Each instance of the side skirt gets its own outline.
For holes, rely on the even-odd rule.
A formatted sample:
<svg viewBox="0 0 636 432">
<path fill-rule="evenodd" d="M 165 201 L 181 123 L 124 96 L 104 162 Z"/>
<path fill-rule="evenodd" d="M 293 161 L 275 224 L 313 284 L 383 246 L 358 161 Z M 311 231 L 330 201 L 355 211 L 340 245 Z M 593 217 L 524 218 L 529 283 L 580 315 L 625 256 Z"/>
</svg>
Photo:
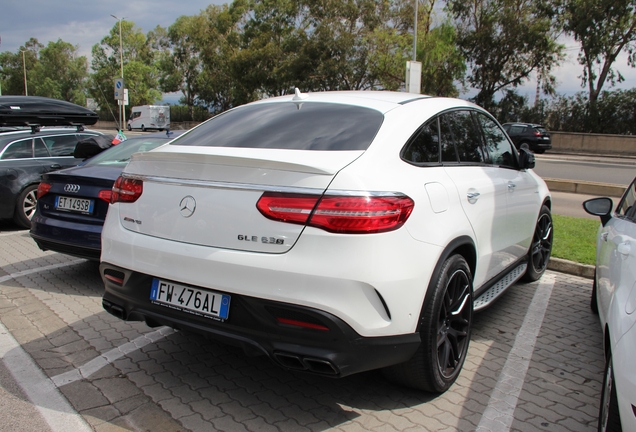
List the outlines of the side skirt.
<svg viewBox="0 0 636 432">
<path fill-rule="evenodd" d="M 528 264 L 524 262 L 513 267 L 510 271 L 506 273 L 491 286 L 480 293 L 475 299 L 473 303 L 473 307 L 475 312 L 482 310 L 489 306 L 511 286 L 519 280 L 525 273 Z"/>
</svg>

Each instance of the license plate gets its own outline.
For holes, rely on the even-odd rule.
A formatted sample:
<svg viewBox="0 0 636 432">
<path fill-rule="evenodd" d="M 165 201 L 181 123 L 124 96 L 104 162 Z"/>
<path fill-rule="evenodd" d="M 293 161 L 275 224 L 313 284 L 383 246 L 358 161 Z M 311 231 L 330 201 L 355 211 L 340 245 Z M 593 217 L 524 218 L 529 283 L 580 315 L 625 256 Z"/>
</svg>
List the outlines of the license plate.
<svg viewBox="0 0 636 432">
<path fill-rule="evenodd" d="M 153 303 L 201 316 L 207 317 L 220 320 L 226 320 L 229 314 L 230 296 L 212 291 L 200 289 L 154 278 L 153 279 L 150 295 L 150 299 Z"/>
<path fill-rule="evenodd" d="M 83 199 L 71 197 L 60 196 L 56 196 L 55 203 L 55 208 L 59 210 L 82 213 L 83 214 L 92 214 L 94 207 L 94 200 L 87 199 Z"/>
</svg>

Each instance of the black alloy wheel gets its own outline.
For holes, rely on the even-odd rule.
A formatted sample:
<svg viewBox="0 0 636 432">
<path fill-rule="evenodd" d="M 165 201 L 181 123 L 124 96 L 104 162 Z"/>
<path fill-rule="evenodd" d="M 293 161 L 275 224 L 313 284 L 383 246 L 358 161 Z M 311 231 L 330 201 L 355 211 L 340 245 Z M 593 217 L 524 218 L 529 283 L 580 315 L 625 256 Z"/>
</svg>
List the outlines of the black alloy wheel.
<svg viewBox="0 0 636 432">
<path fill-rule="evenodd" d="M 469 341 L 472 317 L 472 301 L 471 284 L 468 274 L 462 269 L 456 269 L 449 277 L 440 307 L 437 322 L 437 369 L 444 380 L 455 379 L 463 364 Z"/>
<path fill-rule="evenodd" d="M 437 280 L 432 281 L 422 309 L 419 332 L 422 342 L 418 350 L 409 361 L 385 369 L 385 375 L 390 379 L 406 386 L 433 393 L 443 393 L 454 383 L 462 369 L 467 353 L 471 334 L 473 309 L 472 276 L 468 264 L 461 255 L 453 255 L 444 262 Z"/>
<path fill-rule="evenodd" d="M 547 268 L 550 258 L 553 241 L 553 225 L 550 210 L 545 204 L 542 208 L 537 221 L 531 245 L 528 254 L 528 264 L 526 272 L 523 279 L 527 281 L 535 281 L 541 278 Z"/>
</svg>

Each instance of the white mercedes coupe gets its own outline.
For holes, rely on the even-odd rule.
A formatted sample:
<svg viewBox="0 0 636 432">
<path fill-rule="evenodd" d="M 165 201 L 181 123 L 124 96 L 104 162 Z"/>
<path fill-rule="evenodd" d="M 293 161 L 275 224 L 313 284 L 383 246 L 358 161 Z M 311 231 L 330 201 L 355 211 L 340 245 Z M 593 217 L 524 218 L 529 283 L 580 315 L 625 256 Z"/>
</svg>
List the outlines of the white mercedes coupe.
<svg viewBox="0 0 636 432">
<path fill-rule="evenodd" d="M 262 353 L 284 368 L 337 377 L 381 367 L 394 381 L 429 392 L 442 393 L 457 379 L 467 354 L 474 311 L 484 308 L 520 278 L 532 281 L 543 276 L 552 248 L 551 198 L 546 184 L 533 172 L 534 156 L 526 147 L 517 151 L 497 121 L 481 107 L 462 100 L 405 93 L 365 91 L 302 93 L 296 89 L 295 94 L 250 103 L 222 113 L 153 151 L 135 155 L 115 184 L 103 232 L 100 272 L 105 285 L 103 307 L 120 319 L 198 332 L 218 341 L 238 345 L 249 355 Z"/>
</svg>

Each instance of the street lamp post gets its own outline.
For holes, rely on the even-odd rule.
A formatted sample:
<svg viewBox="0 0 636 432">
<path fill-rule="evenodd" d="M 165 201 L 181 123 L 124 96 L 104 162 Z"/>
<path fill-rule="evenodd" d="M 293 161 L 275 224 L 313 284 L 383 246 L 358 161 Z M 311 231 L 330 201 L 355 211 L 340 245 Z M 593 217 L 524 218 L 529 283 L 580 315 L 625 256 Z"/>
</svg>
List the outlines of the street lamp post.
<svg viewBox="0 0 636 432">
<path fill-rule="evenodd" d="M 112 17 L 119 21 L 119 30 L 120 52 L 120 56 L 121 76 L 122 82 L 124 79 L 123 56 L 123 51 L 122 30 L 122 26 L 121 22 L 126 17 L 119 18 L 116 16 L 111 14 Z M 120 124 L 119 122 L 121 132 L 123 129 L 123 122 L 125 118 L 125 109 L 124 100 L 122 99 L 120 103 Z M 124 91 L 124 89 L 121 90 Z M 125 88 L 125 83 L 124 86 Z"/>
<path fill-rule="evenodd" d="M 27 82 L 26 65 L 25 58 L 25 54 L 26 50 L 21 50 L 23 59 L 23 64 L 24 78 L 24 82 L 25 96 L 28 96 Z"/>
</svg>

